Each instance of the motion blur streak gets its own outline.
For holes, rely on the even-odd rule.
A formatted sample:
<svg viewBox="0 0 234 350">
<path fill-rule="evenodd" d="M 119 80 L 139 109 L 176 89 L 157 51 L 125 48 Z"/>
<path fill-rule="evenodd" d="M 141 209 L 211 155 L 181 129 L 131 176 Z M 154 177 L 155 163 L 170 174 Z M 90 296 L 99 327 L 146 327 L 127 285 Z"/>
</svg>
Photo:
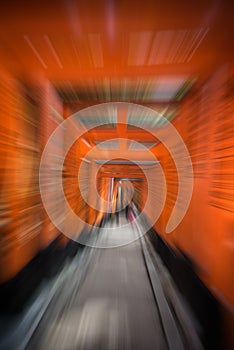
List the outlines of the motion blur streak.
<svg viewBox="0 0 234 350">
<path fill-rule="evenodd" d="M 187 349 L 234 349 L 234 286 L 232 272 L 234 260 L 234 102 L 233 9 L 231 3 L 215 0 L 188 2 L 155 1 L 61 0 L 55 2 L 15 2 L 10 0 L 0 4 L 0 298 L 0 350 L 60 349 L 71 349 Z"/>
</svg>

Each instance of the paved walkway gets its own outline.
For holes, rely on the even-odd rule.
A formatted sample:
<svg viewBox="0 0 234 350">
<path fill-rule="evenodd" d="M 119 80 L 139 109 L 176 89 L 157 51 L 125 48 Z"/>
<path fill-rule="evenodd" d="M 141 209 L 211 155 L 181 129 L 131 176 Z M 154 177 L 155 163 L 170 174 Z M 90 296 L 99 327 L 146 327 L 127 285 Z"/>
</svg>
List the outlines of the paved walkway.
<svg viewBox="0 0 234 350">
<path fill-rule="evenodd" d="M 124 215 L 120 215 L 118 224 L 114 219 L 109 225 L 109 237 L 107 226 L 105 234 L 97 238 L 99 245 L 108 246 L 112 245 L 114 240 L 116 244 L 124 241 L 124 234 L 133 242 L 120 247 L 102 249 L 98 248 L 93 249 L 90 262 L 83 283 L 75 284 L 79 271 L 75 271 L 66 281 L 65 285 L 46 312 L 27 348 L 29 350 L 33 349 L 64 350 L 83 349 L 92 350 L 131 349 L 135 350 L 146 349 L 167 349 L 166 343 L 161 324 L 160 318 L 144 262 L 140 242 L 136 238 L 136 230 L 127 228 L 121 230 L 120 226 L 127 224 Z M 118 231 L 119 238 L 115 237 Z"/>
</svg>

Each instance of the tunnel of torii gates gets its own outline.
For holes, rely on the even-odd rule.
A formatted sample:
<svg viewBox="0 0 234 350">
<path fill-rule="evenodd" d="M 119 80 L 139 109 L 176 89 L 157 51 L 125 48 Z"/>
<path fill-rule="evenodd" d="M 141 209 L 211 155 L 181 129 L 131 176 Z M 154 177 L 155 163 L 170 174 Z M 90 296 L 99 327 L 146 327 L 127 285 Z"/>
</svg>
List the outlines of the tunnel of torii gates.
<svg viewBox="0 0 234 350">
<path fill-rule="evenodd" d="M 155 158 L 155 146 L 151 148 L 151 153 L 147 148 L 136 152 L 128 147 L 132 140 L 151 144 L 158 145 L 159 141 L 151 134 L 139 128 L 135 127 L 135 131 L 128 132 L 127 127 L 127 107 L 122 112 L 123 116 L 126 120 L 123 121 L 119 115 L 116 130 L 108 130 L 105 128 L 99 127 L 88 132 L 75 142 L 68 153 L 65 163 L 66 172 L 72 172 L 74 176 L 74 182 L 71 184 L 69 176 L 69 186 L 66 186 L 66 174 L 64 174 L 65 187 L 65 192 L 71 206 L 75 212 L 90 224 L 99 223 L 105 213 L 114 213 L 117 209 L 117 202 L 122 200 L 122 207 L 125 208 L 126 204 L 132 199 L 139 208 L 144 207 L 148 189 L 146 176 L 150 180 L 150 172 L 153 176 L 154 169 L 158 162 Z M 81 171 L 80 175 L 84 174 L 84 178 L 87 180 L 86 186 L 89 198 L 88 203 L 81 203 L 77 206 L 82 197 L 77 195 L 80 191 L 77 179 L 77 174 Z M 109 141 L 118 142 L 118 149 L 114 150 L 109 149 L 108 151 L 99 149 L 95 144 Z M 92 186 L 96 186 L 98 194 L 109 203 L 102 203 L 103 207 L 99 206 L 97 211 L 93 208 L 98 206 L 98 199 Z M 167 155 L 167 162 L 170 157 L 164 146 L 163 148 Z M 122 197 L 117 195 L 120 191 L 122 187 Z M 134 188 L 134 193 L 132 192 L 130 182 Z M 84 214 L 87 217 L 82 217 L 82 207 Z M 153 201 L 151 207 L 154 208 Z M 85 173 L 88 168 L 90 170 Z"/>
<path fill-rule="evenodd" d="M 232 246 L 233 210 L 232 169 L 227 161 L 233 157 L 231 145 L 233 125 L 232 118 L 223 118 L 224 112 L 227 117 L 233 114 L 232 94 L 223 95 L 222 88 L 227 76 L 221 68 L 205 84 L 203 90 L 191 91 L 180 103 L 176 103 L 176 112 L 171 122 L 182 138 L 190 154 L 193 167 L 193 191 L 189 207 L 182 221 L 170 234 L 166 233 L 167 223 L 173 211 L 178 193 L 178 174 L 174 160 L 167 147 L 149 132 L 137 125 L 130 127 L 126 124 L 127 113 L 124 108 L 118 111 L 116 127 L 100 126 L 92 128 L 82 134 L 69 150 L 64 162 L 63 181 L 64 192 L 73 211 L 85 222 L 96 225 L 101 221 L 105 211 L 114 211 L 116 207 L 116 198 L 122 186 L 127 188 L 126 193 L 133 193 L 130 188 L 134 187 L 133 200 L 141 211 L 148 198 L 149 206 L 145 213 L 149 222 L 156 208 L 155 202 L 159 198 L 163 188 L 162 182 L 157 181 L 157 171 L 161 167 L 165 176 L 166 188 L 165 204 L 160 217 L 152 226 L 166 242 L 176 251 L 185 252 L 193 262 L 198 275 L 205 284 L 222 302 L 228 328 L 231 323 L 234 300 L 232 272 L 233 251 Z M 60 235 L 59 231 L 51 222 L 42 205 L 38 184 L 38 172 L 41 155 L 50 136 L 60 123 L 71 115 L 87 106 L 82 106 L 78 109 L 66 107 L 59 98 L 52 84 L 40 82 L 31 83 L 30 90 L 23 91 L 17 81 L 4 74 L 1 80 L 2 88 L 0 94 L 3 104 L 2 122 L 4 137 L 1 147 L 1 167 L 9 169 L 0 173 L 2 186 L 8 190 L 4 192 L 4 203 L 8 209 L 4 215 L 6 225 L 2 227 L 3 253 L 1 257 L 1 267 L 0 279 L 3 284 L 12 278 L 43 249 L 59 236 L 60 245 L 64 246 L 69 238 Z M 99 200 L 96 194 L 90 190 L 95 182 L 100 196 L 112 203 L 111 208 L 95 207 Z M 150 150 L 133 150 L 130 146 L 132 141 L 150 145 Z M 118 146 L 109 147 L 108 152 L 97 146 L 103 142 L 113 142 L 118 139 Z M 83 186 L 92 205 L 88 205 L 80 193 Z M 78 184 L 77 177 L 79 171 L 85 183 Z M 18 117 L 19 113 L 28 115 L 27 119 Z M 35 223 L 41 210 L 41 221 Z M 35 100 L 26 101 L 29 94 Z M 22 160 L 27 161 L 27 173 Z M 149 184 L 153 187 L 153 191 L 148 191 Z M 233 74 L 233 70 L 228 73 L 229 79 Z M 25 209 L 28 214 L 25 218 Z"/>
<path fill-rule="evenodd" d="M 1 1 L 0 6 L 0 268 L 0 309 L 11 310 L 24 305 L 38 286 L 54 273 L 56 261 L 57 273 L 68 257 L 74 258 L 70 252 L 81 246 L 64 233 L 60 225 L 66 217 L 64 202 L 57 198 L 57 172 L 60 165 L 60 186 L 73 215 L 81 219 L 78 227 L 72 227 L 72 221 L 66 220 L 69 233 L 73 228 L 77 241 L 89 225 L 97 232 L 101 225 L 117 223 L 116 211 L 123 209 L 129 201 L 134 204 L 139 213 L 143 213 L 155 243 L 155 249 L 181 290 L 196 310 L 200 307 L 200 319 L 204 321 L 209 306 L 205 299 L 199 300 L 205 289 L 219 304 L 223 333 L 228 340 L 225 349 L 233 349 L 234 299 L 234 281 L 233 277 L 234 255 L 233 227 L 234 199 L 233 173 L 234 165 L 234 94 L 233 5 L 231 1 L 212 0 L 180 1 L 104 1 L 65 0 L 53 2 L 54 1 Z M 59 129 L 60 142 L 51 144 L 47 161 L 42 165 L 43 154 L 54 132 L 74 115 L 78 116 L 77 121 Z M 167 125 L 172 125 L 181 137 L 182 142 L 167 136 Z M 162 115 L 171 122 L 165 125 L 158 120 L 155 125 L 156 115 Z M 65 147 L 74 135 L 74 141 L 65 155 Z M 184 144 L 188 152 L 188 158 L 182 155 Z M 199 294 L 193 284 L 198 282 L 201 287 Z M 215 342 L 215 330 L 211 329 L 211 338 Z M 50 218 L 54 214 L 58 216 L 57 221 Z M 208 312 L 211 320 L 214 314 Z M 50 199 L 50 191 L 54 192 Z"/>
</svg>

